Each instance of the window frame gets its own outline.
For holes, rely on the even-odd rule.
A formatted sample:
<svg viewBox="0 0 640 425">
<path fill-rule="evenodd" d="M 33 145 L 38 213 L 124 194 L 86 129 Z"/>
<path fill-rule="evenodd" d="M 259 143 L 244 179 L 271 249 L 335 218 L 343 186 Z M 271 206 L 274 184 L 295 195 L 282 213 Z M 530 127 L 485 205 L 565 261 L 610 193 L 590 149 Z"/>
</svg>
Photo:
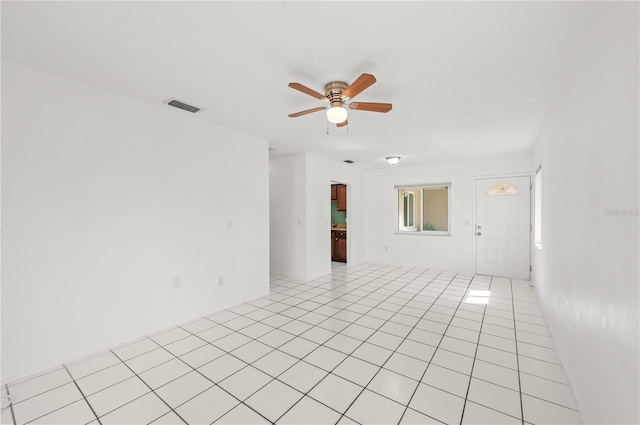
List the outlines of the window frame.
<svg viewBox="0 0 640 425">
<path fill-rule="evenodd" d="M 415 207 L 416 204 L 415 195 L 413 192 L 406 192 L 403 196 L 403 214 L 404 226 L 398 226 L 405 228 L 401 231 L 409 232 L 414 231 L 418 231 L 418 227 L 416 226 Z M 408 211 L 407 208 L 409 203 L 411 203 L 412 211 Z M 410 219 L 411 223 L 407 223 Z"/>
<path fill-rule="evenodd" d="M 452 219 L 451 221 L 452 210 L 451 206 L 452 200 L 451 192 L 452 188 L 451 182 L 436 182 L 434 183 L 408 184 L 398 185 L 394 185 L 395 197 L 395 214 L 396 220 L 394 234 L 432 236 L 451 236 L 451 229 Z M 444 231 L 432 230 L 424 230 L 424 188 L 431 189 L 447 187 L 447 226 L 448 230 Z M 419 206 L 419 218 L 414 216 L 414 226 L 417 220 L 420 225 L 411 227 L 404 230 L 402 229 L 401 216 L 401 198 L 400 194 L 402 189 L 419 189 L 419 199 L 415 200 Z M 404 218 L 404 211 L 402 211 Z"/>
</svg>

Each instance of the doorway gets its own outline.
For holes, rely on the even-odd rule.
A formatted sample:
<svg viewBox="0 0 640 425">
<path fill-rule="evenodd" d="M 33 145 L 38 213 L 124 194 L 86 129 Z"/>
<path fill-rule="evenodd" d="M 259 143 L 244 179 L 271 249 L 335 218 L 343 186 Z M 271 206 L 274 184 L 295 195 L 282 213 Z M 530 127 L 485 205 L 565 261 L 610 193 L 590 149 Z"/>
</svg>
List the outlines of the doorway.
<svg viewBox="0 0 640 425">
<path fill-rule="evenodd" d="M 475 182 L 475 227 L 474 231 L 475 245 L 475 270 L 477 274 L 526 279 L 530 279 L 530 248 L 531 216 L 530 207 L 531 185 L 530 176 L 519 176 L 515 177 L 485 178 L 477 178 Z"/>
<path fill-rule="evenodd" d="M 339 183 L 332 182 L 331 187 L 331 262 L 347 263 L 347 241 L 348 235 L 347 220 L 348 206 L 347 191 L 347 185 Z"/>
</svg>

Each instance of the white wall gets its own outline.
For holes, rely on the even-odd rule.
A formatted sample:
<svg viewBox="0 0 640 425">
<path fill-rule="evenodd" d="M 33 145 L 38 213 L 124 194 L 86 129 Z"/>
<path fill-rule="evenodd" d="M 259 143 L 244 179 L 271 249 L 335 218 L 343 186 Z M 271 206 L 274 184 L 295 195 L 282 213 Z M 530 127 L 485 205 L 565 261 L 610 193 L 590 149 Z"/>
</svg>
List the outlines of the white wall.
<svg viewBox="0 0 640 425">
<path fill-rule="evenodd" d="M 362 178 L 363 172 L 355 167 L 330 161 L 311 154 L 298 154 L 271 158 L 270 163 L 270 226 L 271 272 L 306 281 L 331 273 L 330 231 L 331 227 L 330 190 L 331 183 L 336 181 L 348 185 L 348 204 L 347 209 L 348 231 L 348 263 L 355 265 L 365 260 L 364 226 L 366 213 L 364 207 L 364 188 Z"/>
<path fill-rule="evenodd" d="M 639 174 L 638 89 L 639 10 L 637 2 L 599 2 L 596 8 L 580 53 L 548 123 L 534 151 L 534 167 L 543 164 L 543 200 L 542 251 L 534 250 L 536 289 L 584 419 L 588 423 L 639 423 L 639 287 Z M 631 215 L 607 216 L 604 210 L 616 210 L 631 210 Z"/>
<path fill-rule="evenodd" d="M 473 213 L 474 177 L 493 175 L 497 176 L 520 173 L 530 174 L 531 159 L 529 155 L 525 155 L 461 162 L 425 164 L 421 166 L 402 166 L 402 162 L 383 170 L 374 170 L 366 172 L 366 206 L 367 212 L 366 235 L 366 257 L 368 261 L 419 267 L 423 267 L 467 273 L 474 273 L 473 238 Z M 451 182 L 451 236 L 443 236 L 412 234 L 397 234 L 397 195 L 393 185 L 438 183 Z M 468 220 L 468 224 L 464 225 L 462 220 Z"/>
<path fill-rule="evenodd" d="M 268 293 L 268 149 L 266 140 L 225 129 L 164 105 L 149 105 L 8 61 L 2 61 L 2 381 L 7 382 L 197 316 Z M 180 275 L 182 286 L 173 290 L 172 277 Z M 224 276 L 224 286 L 218 287 L 218 276 Z"/>
<path fill-rule="evenodd" d="M 301 154 L 271 158 L 269 162 L 270 210 L 270 269 L 271 273 L 299 279 L 306 279 L 306 213 L 307 209 L 306 200 L 306 154 Z"/>
</svg>

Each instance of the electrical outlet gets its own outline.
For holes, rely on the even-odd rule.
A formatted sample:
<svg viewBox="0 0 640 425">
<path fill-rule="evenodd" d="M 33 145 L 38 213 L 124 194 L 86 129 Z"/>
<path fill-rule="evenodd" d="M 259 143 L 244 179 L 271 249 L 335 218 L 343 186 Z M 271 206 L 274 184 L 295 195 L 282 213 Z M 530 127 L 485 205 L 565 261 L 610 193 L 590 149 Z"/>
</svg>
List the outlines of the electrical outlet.
<svg viewBox="0 0 640 425">
<path fill-rule="evenodd" d="M 174 276 L 173 279 L 173 288 L 179 288 L 181 285 L 181 280 L 180 276 Z"/>
<path fill-rule="evenodd" d="M 224 276 L 219 276 L 218 280 L 218 284 L 219 286 L 223 286 L 224 284 Z"/>
<path fill-rule="evenodd" d="M 386 251 L 388 251 L 388 246 L 385 246 L 384 249 Z"/>
<path fill-rule="evenodd" d="M 226 225 L 226 230 L 231 230 L 232 228 L 232 222 L 231 220 L 227 220 Z"/>
</svg>

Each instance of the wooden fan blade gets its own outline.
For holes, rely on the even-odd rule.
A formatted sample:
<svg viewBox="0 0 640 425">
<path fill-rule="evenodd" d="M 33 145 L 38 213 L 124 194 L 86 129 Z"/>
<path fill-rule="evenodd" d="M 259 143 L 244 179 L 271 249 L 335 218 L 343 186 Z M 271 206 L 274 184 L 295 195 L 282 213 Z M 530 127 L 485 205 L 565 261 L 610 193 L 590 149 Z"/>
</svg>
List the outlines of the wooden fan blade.
<svg viewBox="0 0 640 425">
<path fill-rule="evenodd" d="M 343 98 L 347 97 L 352 98 L 366 89 L 376 82 L 376 78 L 370 74 L 364 73 L 359 77 L 345 90 L 341 96 Z"/>
<path fill-rule="evenodd" d="M 345 120 L 345 121 L 341 123 L 337 123 L 336 126 L 339 127 L 343 127 L 347 125 L 348 125 L 348 120 Z"/>
<path fill-rule="evenodd" d="M 290 117 L 297 117 L 326 109 L 326 107 L 322 106 L 324 107 L 319 107 L 291 114 L 287 115 Z"/>
<path fill-rule="evenodd" d="M 386 113 L 392 109 L 392 104 L 388 103 L 380 103 L 358 102 L 353 102 L 349 104 L 349 108 L 355 110 L 371 111 L 376 112 Z"/>
<path fill-rule="evenodd" d="M 321 100 L 328 101 L 327 97 L 303 85 L 299 83 L 289 83 L 288 86 L 311 96 Z"/>
</svg>

